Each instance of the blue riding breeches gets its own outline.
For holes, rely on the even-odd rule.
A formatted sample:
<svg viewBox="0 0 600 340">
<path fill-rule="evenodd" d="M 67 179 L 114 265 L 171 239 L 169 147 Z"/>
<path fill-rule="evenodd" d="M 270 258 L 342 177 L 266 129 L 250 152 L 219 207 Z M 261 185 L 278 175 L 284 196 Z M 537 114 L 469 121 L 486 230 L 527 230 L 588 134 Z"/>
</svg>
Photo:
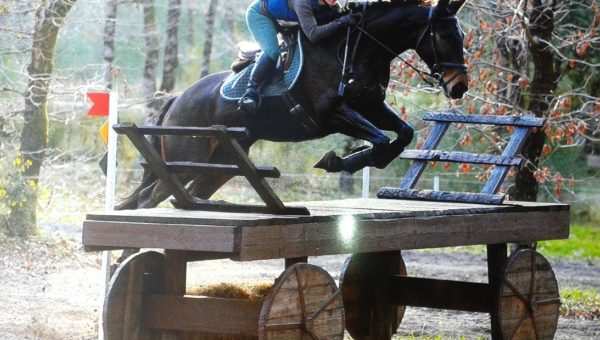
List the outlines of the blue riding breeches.
<svg viewBox="0 0 600 340">
<path fill-rule="evenodd" d="M 261 47 L 263 54 L 269 56 L 272 60 L 277 61 L 280 53 L 280 49 L 277 37 L 277 31 L 273 19 L 261 12 L 261 0 L 255 0 L 249 7 L 246 13 L 246 21 L 251 34 L 255 40 Z"/>
</svg>

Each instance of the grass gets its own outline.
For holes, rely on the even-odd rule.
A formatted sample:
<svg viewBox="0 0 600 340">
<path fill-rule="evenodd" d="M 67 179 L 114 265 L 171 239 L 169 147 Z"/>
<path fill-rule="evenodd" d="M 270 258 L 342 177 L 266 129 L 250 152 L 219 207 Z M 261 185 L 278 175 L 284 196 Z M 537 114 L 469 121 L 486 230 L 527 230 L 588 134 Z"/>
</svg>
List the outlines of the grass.
<svg viewBox="0 0 600 340">
<path fill-rule="evenodd" d="M 588 260 L 600 258 L 600 228 L 578 225 L 572 225 L 570 231 L 570 238 L 565 240 L 543 241 L 538 243 L 538 251 L 546 256 L 553 257 L 558 257 L 570 259 L 583 259 Z"/>
<path fill-rule="evenodd" d="M 582 289 L 570 288 L 561 289 L 561 300 L 560 315 L 564 317 L 572 317 L 589 320 L 596 320 L 600 319 L 600 293 L 598 290 L 591 288 Z"/>
<path fill-rule="evenodd" d="M 588 261 L 600 259 L 600 228 L 580 225 L 572 225 L 570 228 L 570 235 L 568 239 L 562 240 L 542 241 L 538 242 L 537 250 L 545 257 L 554 258 L 560 258 L 572 260 L 583 260 Z M 440 252 L 454 252 L 465 253 L 473 255 L 486 255 L 486 245 L 476 245 L 474 246 L 461 246 L 436 249 L 427 249 L 421 251 Z"/>
</svg>

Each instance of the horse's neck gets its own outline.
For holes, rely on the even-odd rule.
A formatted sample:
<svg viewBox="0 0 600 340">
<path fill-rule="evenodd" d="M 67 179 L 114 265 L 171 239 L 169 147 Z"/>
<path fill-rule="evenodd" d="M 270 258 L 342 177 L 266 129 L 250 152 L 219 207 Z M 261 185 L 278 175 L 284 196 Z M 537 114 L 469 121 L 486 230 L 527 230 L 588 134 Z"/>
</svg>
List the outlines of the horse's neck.
<svg viewBox="0 0 600 340">
<path fill-rule="evenodd" d="M 365 29 L 371 36 L 375 38 L 367 39 L 369 45 L 368 49 L 373 50 L 385 60 L 390 63 L 395 57 L 395 55 L 401 54 L 407 50 L 416 48 L 417 42 L 428 25 L 429 7 L 412 6 L 399 6 L 388 8 L 373 8 L 373 12 L 367 14 L 367 22 Z"/>
</svg>

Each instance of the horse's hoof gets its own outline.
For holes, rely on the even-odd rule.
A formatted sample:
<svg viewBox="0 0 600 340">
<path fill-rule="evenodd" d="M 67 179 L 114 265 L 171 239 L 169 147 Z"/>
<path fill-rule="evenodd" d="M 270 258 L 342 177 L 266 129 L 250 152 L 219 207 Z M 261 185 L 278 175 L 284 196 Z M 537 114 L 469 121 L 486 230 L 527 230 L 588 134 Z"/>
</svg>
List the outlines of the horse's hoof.
<svg viewBox="0 0 600 340">
<path fill-rule="evenodd" d="M 341 172 L 343 165 L 343 161 L 340 157 L 336 155 L 335 151 L 332 150 L 325 154 L 313 167 L 323 169 L 329 172 Z"/>
</svg>

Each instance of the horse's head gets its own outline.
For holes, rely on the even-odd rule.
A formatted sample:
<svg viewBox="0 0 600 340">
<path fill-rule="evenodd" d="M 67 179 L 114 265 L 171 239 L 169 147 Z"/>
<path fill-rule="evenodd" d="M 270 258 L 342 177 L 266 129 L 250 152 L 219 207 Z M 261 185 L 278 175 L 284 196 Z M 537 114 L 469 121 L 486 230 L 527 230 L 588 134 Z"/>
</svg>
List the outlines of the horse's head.
<svg viewBox="0 0 600 340">
<path fill-rule="evenodd" d="M 430 69 L 432 74 L 439 82 L 446 96 L 453 99 L 460 99 L 468 89 L 468 85 L 466 69 L 463 52 L 463 33 L 456 18 L 456 14 L 466 0 L 455 1 L 450 3 L 449 0 L 440 0 L 437 6 L 430 9 L 429 12 L 427 25 L 419 37 L 415 49 L 420 58 L 427 64 Z"/>
</svg>

